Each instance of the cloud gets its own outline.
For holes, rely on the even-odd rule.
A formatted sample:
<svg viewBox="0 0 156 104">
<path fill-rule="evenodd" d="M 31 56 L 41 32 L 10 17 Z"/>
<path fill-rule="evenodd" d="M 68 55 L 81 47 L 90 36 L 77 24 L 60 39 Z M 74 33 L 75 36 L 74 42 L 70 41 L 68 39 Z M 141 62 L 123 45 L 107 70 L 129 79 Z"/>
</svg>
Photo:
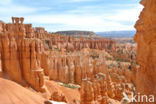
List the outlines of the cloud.
<svg viewBox="0 0 156 104">
<path fill-rule="evenodd" d="M 93 1 L 97 1 L 95 0 L 72 0 L 72 2 L 86 2 Z"/>
<path fill-rule="evenodd" d="M 23 16 L 25 19 L 25 23 L 31 23 L 36 25 L 34 26 L 41 26 L 45 27 L 49 31 L 68 30 L 82 30 L 99 31 L 103 31 L 122 30 L 134 30 L 133 26 L 138 17 L 140 10 L 141 12 L 142 7 L 134 4 L 129 4 L 124 5 L 124 7 L 121 5 L 117 4 L 105 5 L 104 4 L 100 5 L 86 5 L 85 2 L 83 6 L 78 5 L 76 8 L 70 8 L 69 6 L 67 10 L 62 9 L 65 7 L 60 6 L 60 9 L 59 7 L 52 7 L 46 6 L 48 7 L 43 6 L 39 7 L 34 6 L 30 7 L 27 5 L 24 6 L 10 3 L 6 6 L 0 6 L 0 15 L 2 20 L 8 20 L 8 18 L 11 22 L 10 16 Z M 75 2 L 93 1 L 94 0 L 71 0 Z M 125 9 L 126 7 L 127 6 L 127 9 Z M 56 10 L 55 11 L 51 11 L 54 10 Z"/>
<path fill-rule="evenodd" d="M 18 4 L 17 2 L 17 5 L 15 0 L 5 0 L 2 2 L 0 2 L 0 16 L 2 17 L 6 16 L 10 15 L 8 16 L 16 15 L 20 15 L 30 13 L 38 11 L 37 10 L 37 8 L 25 6 L 21 4 Z"/>
<path fill-rule="evenodd" d="M 122 10 L 117 10 L 117 11 L 114 15 L 110 16 L 108 16 L 107 20 L 108 18 L 108 20 L 121 21 L 127 21 L 131 22 L 132 21 L 136 21 L 137 20 L 141 10 L 142 10 L 143 7 L 140 5 L 135 8 L 133 8 Z"/>
<path fill-rule="evenodd" d="M 13 1 L 11 0 L 4 0 L 6 1 L 2 1 L 1 0 L 0 5 L 7 5 L 11 3 Z"/>
<path fill-rule="evenodd" d="M 48 31 L 52 31 L 55 30 L 57 31 L 62 29 L 63 30 L 82 30 L 99 31 L 103 31 L 122 30 L 134 30 L 133 26 L 138 18 L 139 15 L 142 8 L 141 6 L 138 6 L 134 8 L 123 9 L 119 9 L 114 12 L 97 14 L 88 14 L 88 12 L 80 14 L 73 13 L 61 14 L 56 14 L 32 15 L 26 16 L 26 19 L 25 19 L 27 23 L 34 23 L 39 25 L 40 24 L 46 24 L 43 26 L 47 27 Z M 77 9 L 77 11 L 81 12 L 81 9 Z M 54 25 L 56 25 L 57 28 L 56 29 Z M 90 6 L 89 8 L 91 8 Z M 53 26 L 50 26 L 51 25 Z"/>
<path fill-rule="evenodd" d="M 125 25 L 121 24 L 120 22 L 112 21 L 105 20 L 105 16 L 101 15 L 102 16 L 98 16 L 78 15 L 67 15 L 63 14 L 65 15 L 40 15 L 26 16 L 25 22 L 27 23 L 31 23 L 38 24 L 39 27 L 41 23 L 42 24 L 46 24 L 43 26 L 48 27 L 48 31 L 52 31 L 53 29 L 52 27 L 50 30 L 50 25 L 54 25 L 55 24 L 57 28 L 55 28 L 56 30 L 54 31 L 63 30 L 82 30 L 99 31 L 103 31 L 120 30 L 132 30 L 133 28 L 133 26 Z"/>
<path fill-rule="evenodd" d="M 24 6 L 20 6 L 12 5 L 13 6 L 9 6 L 5 7 L 7 6 L 2 7 L 1 5 L 0 10 L 0 14 L 5 14 L 3 15 L 7 14 L 11 14 L 9 15 L 16 14 L 14 15 L 19 14 L 23 14 L 35 12 L 37 9 Z"/>
</svg>

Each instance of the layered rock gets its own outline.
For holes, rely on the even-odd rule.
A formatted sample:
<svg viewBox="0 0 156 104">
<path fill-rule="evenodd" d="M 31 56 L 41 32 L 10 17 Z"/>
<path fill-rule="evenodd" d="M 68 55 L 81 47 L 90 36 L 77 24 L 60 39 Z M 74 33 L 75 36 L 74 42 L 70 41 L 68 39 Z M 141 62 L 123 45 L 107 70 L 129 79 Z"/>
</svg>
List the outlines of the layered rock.
<svg viewBox="0 0 156 104">
<path fill-rule="evenodd" d="M 75 37 L 67 36 L 66 37 L 62 37 L 58 38 L 58 37 L 52 40 L 53 45 L 57 45 L 58 49 L 63 48 L 67 49 L 68 50 L 74 51 L 75 50 L 80 50 L 85 48 L 96 49 L 100 49 L 100 50 L 104 49 L 108 50 L 107 49 L 113 50 L 115 47 L 115 42 L 113 40 L 103 39 L 95 40 L 91 40 L 87 39 L 89 40 L 84 40 L 83 38 L 79 39 L 73 38 Z"/>
<path fill-rule="evenodd" d="M 13 80 L 21 84 L 26 86 L 29 85 L 33 88 L 38 91 L 45 91 L 43 87 L 44 87 L 44 74 L 40 64 L 41 59 L 41 55 L 44 51 L 42 43 L 43 42 L 37 39 L 31 39 L 25 38 L 28 34 L 28 33 L 24 31 L 26 30 L 23 23 L 24 19 L 25 18 L 14 18 L 13 16 L 12 20 L 12 24 L 3 24 L 3 31 L 0 36 L 0 49 L 2 64 L 2 71 L 3 77 Z M 34 34 L 31 32 L 30 32 L 30 33 Z M 20 24 L 19 22 L 20 20 Z"/>
<path fill-rule="evenodd" d="M 63 82 L 66 83 L 72 83 L 81 84 L 82 80 L 82 79 L 89 78 L 93 79 L 93 77 L 95 74 L 103 71 L 105 67 L 103 64 L 97 65 L 99 64 L 94 64 L 97 62 L 93 62 L 92 58 L 88 57 L 90 56 L 80 55 L 82 56 L 78 55 L 62 55 L 57 56 L 53 56 L 51 59 L 50 57 L 50 63 L 51 67 L 49 71 L 49 75 L 50 79 L 57 81 Z M 99 67 L 99 71 L 98 69 Z"/>
<path fill-rule="evenodd" d="M 36 27 L 34 30 L 35 34 L 36 33 L 35 37 L 41 39 L 47 38 L 45 37 L 49 34 L 48 33 L 44 28 L 40 27 Z"/>
<path fill-rule="evenodd" d="M 4 31 L 3 30 L 3 26 L 4 22 L 0 20 L 0 32 Z"/>
<path fill-rule="evenodd" d="M 51 88 L 51 86 L 55 83 L 45 84 L 45 80 L 49 80 L 49 73 L 53 66 L 53 62 L 52 58 L 49 57 L 49 44 L 48 47 L 45 47 L 45 43 L 47 43 L 47 39 L 52 37 L 54 36 L 48 34 L 43 28 L 38 28 L 34 29 L 31 24 L 23 24 L 24 18 L 19 18 L 13 17 L 12 19 L 12 23 L 7 24 L 3 23 L 0 26 L 1 29 L 0 34 L 0 77 L 1 77 L 12 80 L 22 85 L 23 86 L 30 88 L 29 89 L 41 92 L 41 95 L 45 97 L 46 98 L 59 101 L 63 101 L 67 102 L 71 104 L 74 104 L 79 102 L 79 95 L 78 91 L 76 91 L 77 95 L 73 97 L 67 94 L 66 93 L 71 90 L 66 91 L 66 88 L 61 88 L 52 93 Z M 67 71 L 64 75 L 64 70 L 68 71 L 66 65 L 67 64 L 66 59 L 64 59 L 59 58 L 59 60 L 58 66 L 60 63 L 59 70 L 59 74 L 58 78 L 63 82 L 69 80 L 70 77 L 71 79 L 74 77 L 73 73 L 69 74 L 72 75 L 68 78 L 66 75 Z M 60 89 L 64 89 L 63 90 L 60 94 Z M 69 70 L 73 70 L 71 66 Z M 59 85 L 56 86 L 59 87 Z"/>
<path fill-rule="evenodd" d="M 49 75 L 50 79 L 57 81 L 60 81 L 66 83 L 76 83 L 80 84 L 82 79 L 81 77 L 82 77 L 80 72 L 78 71 L 81 71 L 80 66 L 80 56 L 64 56 L 60 57 L 61 56 L 57 57 L 52 57 L 51 61 L 52 63 L 51 62 L 52 67 L 49 72 Z"/>
<path fill-rule="evenodd" d="M 96 80 L 92 82 L 88 80 L 90 79 L 84 79 L 82 82 L 80 93 L 81 95 L 81 104 L 108 104 L 108 100 L 107 89 L 107 83 L 105 77 L 105 75 L 101 74 L 97 74 L 97 79 L 94 79 Z"/>
<path fill-rule="evenodd" d="M 114 99 L 118 101 L 121 101 L 123 97 L 123 93 L 125 93 L 129 96 L 131 96 L 132 90 L 133 85 L 129 83 L 133 82 L 132 81 L 131 77 L 126 77 L 128 76 L 132 76 L 133 73 L 128 72 L 130 71 L 125 71 L 125 69 L 104 69 L 99 71 L 100 73 L 96 72 L 98 71 L 96 70 L 93 75 L 93 73 L 91 74 L 95 77 L 92 79 L 91 80 L 88 76 L 86 79 L 82 80 L 80 93 L 81 95 L 81 103 L 84 104 L 108 104 L 110 99 Z M 100 69 L 100 67 L 95 68 L 98 69 Z"/>
<path fill-rule="evenodd" d="M 139 17 L 139 20 L 137 21 L 135 26 L 136 30 L 137 31 L 135 36 L 134 39 L 137 43 L 137 62 L 139 63 L 140 67 L 137 71 L 136 84 L 136 89 L 138 93 L 149 95 L 153 95 L 156 96 L 156 59 L 156 25 L 155 27 L 156 21 L 156 1 L 154 0 L 142 0 L 141 3 L 144 7 L 142 12 L 141 13 Z"/>
</svg>

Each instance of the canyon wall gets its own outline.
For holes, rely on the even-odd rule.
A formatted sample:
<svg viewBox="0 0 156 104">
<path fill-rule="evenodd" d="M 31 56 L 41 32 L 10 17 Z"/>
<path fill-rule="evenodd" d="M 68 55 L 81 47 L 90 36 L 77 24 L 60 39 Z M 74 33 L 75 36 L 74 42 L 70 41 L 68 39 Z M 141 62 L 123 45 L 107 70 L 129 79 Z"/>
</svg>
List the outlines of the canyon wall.
<svg viewBox="0 0 156 104">
<path fill-rule="evenodd" d="M 135 36 L 134 39 L 137 43 L 137 61 L 140 66 L 140 67 L 137 71 L 136 85 L 136 89 L 138 93 L 149 95 L 154 95 L 156 100 L 156 0 L 142 0 L 141 3 L 144 7 L 139 17 L 139 20 L 137 21 L 135 26 L 136 30 L 137 31 Z"/>
<path fill-rule="evenodd" d="M 44 92 L 44 74 L 40 64 L 41 62 L 41 54 L 43 54 L 44 50 L 43 48 L 42 41 L 36 38 L 32 38 L 32 39 L 25 38 L 26 36 L 31 34 L 31 36 L 33 36 L 32 27 L 28 28 L 29 32 L 27 33 L 26 31 L 28 30 L 24 27 L 23 20 L 24 22 L 24 18 L 14 18 L 13 16 L 12 20 L 12 24 L 7 24 L 3 23 L 2 26 L 2 31 L 0 34 L 0 50 L 1 58 L 2 72 L 2 76 L 5 78 L 13 80 L 25 86 L 29 86 L 29 85 L 33 88 L 38 91 Z"/>
</svg>

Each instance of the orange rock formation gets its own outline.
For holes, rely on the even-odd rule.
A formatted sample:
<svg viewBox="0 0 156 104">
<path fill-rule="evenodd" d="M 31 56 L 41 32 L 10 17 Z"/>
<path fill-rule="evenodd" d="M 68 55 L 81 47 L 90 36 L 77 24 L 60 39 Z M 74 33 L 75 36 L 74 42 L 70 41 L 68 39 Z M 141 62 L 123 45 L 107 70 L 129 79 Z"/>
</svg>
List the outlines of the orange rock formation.
<svg viewBox="0 0 156 104">
<path fill-rule="evenodd" d="M 23 85 L 29 85 L 38 91 L 45 91 L 44 88 L 44 80 L 43 69 L 42 69 L 40 64 L 41 62 L 41 55 L 44 51 L 42 43 L 43 42 L 37 39 L 28 39 L 24 37 L 30 34 L 26 32 L 25 31 L 25 30 L 23 22 L 24 19 L 22 18 L 14 18 L 13 16 L 12 21 L 14 23 L 10 24 L 3 24 L 3 30 L 0 36 L 0 49 L 2 64 L 2 71 L 3 77 L 11 79 Z M 28 29 L 31 30 L 31 27 Z M 31 32 L 30 32 L 31 34 L 33 33 Z M 20 20 L 20 24 L 19 22 Z"/>
<path fill-rule="evenodd" d="M 110 99 L 114 99 L 120 101 L 122 100 L 122 93 L 124 92 L 128 94 L 132 91 L 132 85 L 130 83 L 134 81 L 133 72 L 130 70 L 119 68 L 121 67 L 109 69 L 105 62 L 106 62 L 105 58 L 104 53 L 99 54 L 103 50 L 111 52 L 111 53 L 116 52 L 116 45 L 113 40 L 105 39 L 97 39 L 77 38 L 69 36 L 64 36 L 57 34 L 50 34 L 43 28 L 33 28 L 31 24 L 23 24 L 24 18 L 18 18 L 12 17 L 12 23 L 6 24 L 2 22 L 0 24 L 0 77 L 6 78 L 14 81 L 24 86 L 33 88 L 36 91 L 41 92 L 41 95 L 52 100 L 68 102 L 67 103 L 71 104 L 79 104 L 81 101 L 81 104 L 108 104 Z M 76 90 L 67 89 L 61 86 L 61 87 L 54 82 L 48 80 L 52 80 L 68 84 L 69 83 L 77 84 L 81 85 L 80 92 Z M 92 54 L 91 50 L 95 50 Z"/>
<path fill-rule="evenodd" d="M 134 39 L 137 43 L 138 44 L 137 49 L 137 62 L 139 63 L 140 67 L 137 71 L 136 88 L 137 92 L 143 94 L 150 95 L 154 95 L 156 99 L 156 25 L 155 27 L 156 21 L 156 0 L 142 0 L 141 3 L 144 7 L 142 12 L 141 13 L 139 17 L 139 19 L 136 23 L 135 27 L 137 31 L 136 35 L 135 35 Z"/>
</svg>

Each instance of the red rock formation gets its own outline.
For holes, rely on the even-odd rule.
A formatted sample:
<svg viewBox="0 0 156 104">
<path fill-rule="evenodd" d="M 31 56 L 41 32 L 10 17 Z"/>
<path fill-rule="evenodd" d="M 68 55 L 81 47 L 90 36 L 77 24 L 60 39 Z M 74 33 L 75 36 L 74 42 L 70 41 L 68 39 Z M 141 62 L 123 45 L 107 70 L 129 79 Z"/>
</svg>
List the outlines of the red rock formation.
<svg viewBox="0 0 156 104">
<path fill-rule="evenodd" d="M 155 27 L 156 21 L 156 0 L 142 0 L 141 3 L 144 7 L 144 8 L 139 17 L 139 19 L 136 23 L 135 27 L 137 31 L 135 36 L 134 39 L 137 43 L 137 62 L 139 63 L 140 67 L 137 71 L 136 88 L 137 92 L 141 93 L 142 94 L 150 95 L 154 95 L 156 99 L 156 96 L 156 59 L 156 25 Z"/>
<path fill-rule="evenodd" d="M 36 90 L 41 91 L 45 91 L 43 87 L 44 87 L 44 74 L 40 64 L 41 58 L 41 54 L 44 52 L 42 44 L 42 41 L 41 41 L 37 39 L 30 39 L 24 38 L 27 34 L 26 35 L 25 29 L 23 23 L 24 18 L 15 18 L 13 17 L 12 19 L 13 23 L 11 24 L 7 24 L 3 26 L 3 31 L 0 36 L 0 49 L 2 64 L 2 71 L 3 77 L 11 79 L 23 85 L 29 85 L 35 89 Z M 21 23 L 18 22 L 21 21 Z"/>
<path fill-rule="evenodd" d="M 81 95 L 81 104 L 108 104 L 107 88 L 107 84 L 105 80 L 105 75 L 101 74 L 97 74 L 97 79 L 94 79 L 96 80 L 92 82 L 90 81 L 88 80 L 90 79 L 85 79 L 82 81 L 80 93 Z"/>
<path fill-rule="evenodd" d="M 44 70 L 45 75 L 49 76 L 47 75 L 49 75 L 50 65 L 51 67 L 50 61 L 52 60 L 49 60 L 49 58 L 48 54 L 44 53 L 42 53 L 41 58 L 41 66 Z"/>
<path fill-rule="evenodd" d="M 66 56 L 64 55 L 58 55 L 60 56 L 55 56 L 51 58 L 51 63 L 52 67 L 49 72 L 49 75 L 50 79 L 57 81 L 60 81 L 66 83 L 72 83 L 81 84 L 82 79 L 87 78 L 91 78 L 93 73 L 93 66 L 91 61 L 90 63 L 91 59 L 87 56 L 71 55 Z"/>
<path fill-rule="evenodd" d="M 91 79 L 93 80 L 88 79 L 82 80 L 81 87 L 81 92 L 80 90 L 81 98 L 81 103 L 84 104 L 92 104 L 90 103 L 97 104 L 108 104 L 108 102 L 110 98 L 113 99 L 120 101 L 122 100 L 123 96 L 123 92 L 124 92 L 129 95 L 131 95 L 132 89 L 131 87 L 134 86 L 129 83 L 128 82 L 127 84 L 128 80 L 125 75 L 124 77 L 124 72 L 119 72 L 122 70 L 118 69 L 110 70 L 105 69 L 106 71 L 102 73 L 97 73 L 95 78 Z M 94 73 L 93 75 L 95 75 Z M 106 74 L 103 74 L 104 73 Z"/>
<path fill-rule="evenodd" d="M 67 91 L 61 88 L 53 91 L 52 92 L 54 83 L 49 82 L 45 81 L 45 79 L 49 80 L 49 78 L 52 80 L 61 82 L 66 83 L 72 83 L 81 85 L 81 104 L 90 104 L 91 102 L 95 104 L 107 104 L 109 99 L 110 98 L 115 99 L 120 101 L 122 98 L 122 93 L 125 89 L 126 83 L 131 81 L 131 73 L 128 71 L 117 69 L 108 69 L 105 63 L 105 58 L 102 54 L 104 53 L 99 54 L 99 50 L 112 51 L 115 49 L 115 42 L 111 40 L 105 39 L 98 39 L 76 38 L 69 36 L 63 36 L 56 34 L 51 35 L 46 32 L 43 28 L 33 28 L 31 24 L 23 24 L 24 18 L 16 18 L 12 17 L 12 24 L 2 24 L 2 32 L 0 32 L 0 53 L 1 57 L 0 58 L 2 65 L 1 71 L 0 69 L 0 75 L 2 72 L 2 77 L 10 79 L 19 83 L 24 86 L 28 86 L 31 87 L 37 91 L 44 92 L 46 91 L 47 95 L 43 93 L 42 94 L 46 97 L 51 94 L 50 98 L 54 100 L 61 101 L 65 101 L 70 104 L 74 104 L 79 102 L 80 100 L 74 95 L 69 95 Z M 91 48 L 92 49 L 96 50 L 95 53 L 90 52 Z M 83 79 L 90 79 L 84 81 Z M 126 78 L 128 75 L 128 79 Z M 73 91 L 74 94 L 76 93 Z"/>
<path fill-rule="evenodd" d="M 0 34 L 3 30 L 3 26 L 4 22 L 0 20 Z"/>
<path fill-rule="evenodd" d="M 0 77 L 2 77 L 2 66 L 1 57 L 1 53 L 0 55 Z"/>
<path fill-rule="evenodd" d="M 46 38 L 48 33 L 45 29 L 40 27 L 36 27 L 34 30 L 35 34 L 35 37 L 41 39 L 42 39 Z"/>
<path fill-rule="evenodd" d="M 46 31 L 41 28 L 40 28 L 36 30 L 36 34 L 43 34 L 41 35 L 45 34 L 44 35 L 42 38 L 42 39 L 46 39 L 47 43 L 50 46 L 48 47 L 52 47 L 51 44 L 56 45 L 59 50 L 62 48 L 66 49 L 67 50 L 73 51 L 76 50 L 80 50 L 85 48 L 96 49 L 101 49 L 99 50 L 106 49 L 104 50 L 110 49 L 114 50 L 116 45 L 115 46 L 115 41 L 107 39 L 103 39 L 103 38 L 95 40 L 96 39 L 90 39 L 92 40 L 88 39 L 80 38 L 81 39 L 70 36 L 62 36 L 57 34 L 47 35 Z"/>
</svg>

